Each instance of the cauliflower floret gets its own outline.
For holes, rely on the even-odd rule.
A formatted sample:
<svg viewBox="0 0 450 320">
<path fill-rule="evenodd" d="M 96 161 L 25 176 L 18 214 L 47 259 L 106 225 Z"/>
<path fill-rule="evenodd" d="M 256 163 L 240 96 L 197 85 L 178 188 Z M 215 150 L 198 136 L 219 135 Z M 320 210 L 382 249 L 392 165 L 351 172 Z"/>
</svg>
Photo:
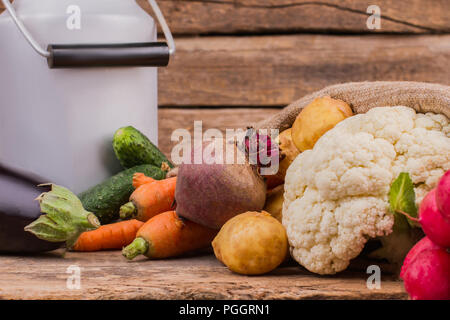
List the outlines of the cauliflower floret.
<svg viewBox="0 0 450 320">
<path fill-rule="evenodd" d="M 292 255 L 298 262 L 310 271 L 321 274 L 332 274 L 346 269 L 352 259 L 359 255 L 368 239 L 391 234 L 395 218 L 389 211 L 388 193 L 391 184 L 400 172 L 408 172 L 416 186 L 416 200 L 419 204 L 425 194 L 435 186 L 439 178 L 445 171 L 450 169 L 450 124 L 446 116 L 431 114 L 416 114 L 412 108 L 399 106 L 374 108 L 365 114 L 361 114 L 345 119 L 321 137 L 313 148 L 300 154 L 289 167 L 286 175 L 283 214 L 283 223 L 286 228 Z"/>
</svg>

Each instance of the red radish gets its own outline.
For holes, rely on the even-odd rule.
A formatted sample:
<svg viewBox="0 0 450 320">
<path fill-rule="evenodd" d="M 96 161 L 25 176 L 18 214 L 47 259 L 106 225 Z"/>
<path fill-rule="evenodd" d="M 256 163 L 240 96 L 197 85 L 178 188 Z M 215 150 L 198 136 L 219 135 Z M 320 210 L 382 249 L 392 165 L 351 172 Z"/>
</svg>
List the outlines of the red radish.
<svg viewBox="0 0 450 320">
<path fill-rule="evenodd" d="M 426 236 L 412 248 L 405 259 L 402 267 L 400 276 L 404 281 L 405 289 L 413 300 L 450 300 L 450 254 L 444 249 L 435 244 Z"/>
<path fill-rule="evenodd" d="M 422 201 L 420 205 L 419 212 L 419 217 L 418 221 L 421 225 L 423 230 L 428 237 L 436 244 L 445 248 L 450 248 L 450 222 L 445 220 L 439 211 L 436 201 L 436 189 L 433 189 L 428 193 Z"/>
<path fill-rule="evenodd" d="M 444 218 L 448 222 L 450 223 L 450 170 L 449 170 L 442 176 L 437 186 L 436 197 L 437 206 L 441 214 Z"/>
</svg>

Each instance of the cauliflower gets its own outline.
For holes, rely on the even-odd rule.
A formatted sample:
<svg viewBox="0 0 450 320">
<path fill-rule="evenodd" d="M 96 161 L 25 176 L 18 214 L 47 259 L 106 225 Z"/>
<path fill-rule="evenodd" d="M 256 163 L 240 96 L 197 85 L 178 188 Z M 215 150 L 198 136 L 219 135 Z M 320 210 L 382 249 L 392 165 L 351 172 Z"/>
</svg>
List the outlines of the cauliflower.
<svg viewBox="0 0 450 320">
<path fill-rule="evenodd" d="M 332 274 L 346 269 L 352 259 L 359 255 L 368 239 L 392 234 L 394 223 L 394 216 L 389 210 L 388 194 L 391 183 L 402 172 L 409 172 L 415 186 L 417 204 L 421 201 L 428 191 L 436 185 L 438 180 L 450 167 L 450 122 L 445 116 L 428 113 L 419 115 L 411 108 L 399 106 L 373 108 L 365 114 L 361 114 L 345 119 L 321 137 L 312 150 L 308 150 L 300 154 L 289 167 L 286 174 L 283 213 L 283 224 L 287 231 L 291 253 L 294 259 L 310 271 L 320 274 Z"/>
</svg>

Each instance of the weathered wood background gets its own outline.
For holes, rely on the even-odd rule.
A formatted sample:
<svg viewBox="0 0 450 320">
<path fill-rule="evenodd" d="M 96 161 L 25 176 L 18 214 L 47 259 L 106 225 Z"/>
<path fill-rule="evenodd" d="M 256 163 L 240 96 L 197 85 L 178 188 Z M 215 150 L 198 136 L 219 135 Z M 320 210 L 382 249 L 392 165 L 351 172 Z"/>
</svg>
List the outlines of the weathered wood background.
<svg viewBox="0 0 450 320">
<path fill-rule="evenodd" d="M 381 30 L 369 30 L 366 25 L 368 17 L 367 8 L 374 3 L 368 0 L 329 0 L 319 1 L 297 0 L 158 0 L 159 4 L 175 36 L 177 53 L 167 68 L 161 68 L 159 75 L 160 131 L 159 143 L 163 151 L 170 154 L 171 147 L 170 134 L 174 128 L 193 128 L 193 120 L 204 120 L 204 127 L 228 128 L 244 126 L 252 121 L 268 116 L 297 98 L 328 85 L 349 81 L 382 80 L 404 80 L 434 82 L 450 84 L 450 0 L 413 0 L 409 1 L 385 0 L 375 1 L 381 10 Z M 151 13 L 147 0 L 136 0 L 145 9 Z"/>
</svg>

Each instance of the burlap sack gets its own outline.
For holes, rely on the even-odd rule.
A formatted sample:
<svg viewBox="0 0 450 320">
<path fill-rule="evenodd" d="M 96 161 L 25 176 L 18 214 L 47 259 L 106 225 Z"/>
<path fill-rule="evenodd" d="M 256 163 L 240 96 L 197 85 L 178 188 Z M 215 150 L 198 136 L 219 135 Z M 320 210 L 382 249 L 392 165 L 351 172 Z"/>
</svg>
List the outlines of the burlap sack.
<svg viewBox="0 0 450 320">
<path fill-rule="evenodd" d="M 407 106 L 413 108 L 418 112 L 425 113 L 427 112 L 440 113 L 450 118 L 450 87 L 437 84 L 414 82 L 359 82 L 340 84 L 327 87 L 321 90 L 306 96 L 290 104 L 277 114 L 268 119 L 255 124 L 256 129 L 268 128 L 277 129 L 281 131 L 291 127 L 297 116 L 301 110 L 317 97 L 330 96 L 333 98 L 340 99 L 348 103 L 352 108 L 355 113 L 366 113 L 370 108 L 385 106 Z"/>
</svg>

